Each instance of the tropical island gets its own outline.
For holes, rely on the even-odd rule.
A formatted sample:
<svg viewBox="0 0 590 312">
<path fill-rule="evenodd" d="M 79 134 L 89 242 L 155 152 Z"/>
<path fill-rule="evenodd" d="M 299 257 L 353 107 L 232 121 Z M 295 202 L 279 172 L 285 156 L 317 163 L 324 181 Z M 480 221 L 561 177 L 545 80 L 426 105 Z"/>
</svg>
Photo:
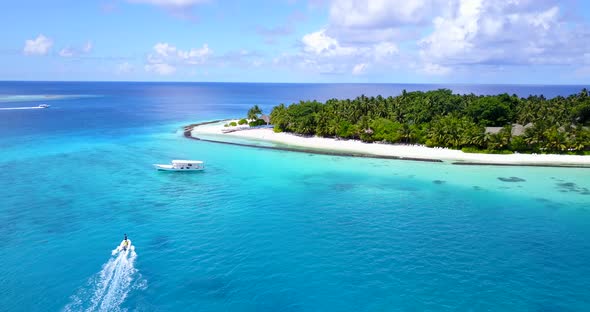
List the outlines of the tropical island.
<svg viewBox="0 0 590 312">
<path fill-rule="evenodd" d="M 316 101 L 303 101 L 287 106 L 283 104 L 274 107 L 269 116 L 262 115 L 262 110 L 257 106 L 251 107 L 246 118 L 225 123 L 190 128 L 191 135 L 218 134 L 272 142 L 290 146 L 371 155 L 430 160 L 451 160 L 469 163 L 548 165 L 590 165 L 590 149 L 590 96 L 587 88 L 567 97 L 546 98 L 542 96 L 532 95 L 526 98 L 506 94 L 478 96 L 473 94 L 459 95 L 446 88 L 433 91 L 402 92 L 398 97 L 367 97 L 363 95 L 353 99 L 330 99 L 324 103 Z"/>
</svg>

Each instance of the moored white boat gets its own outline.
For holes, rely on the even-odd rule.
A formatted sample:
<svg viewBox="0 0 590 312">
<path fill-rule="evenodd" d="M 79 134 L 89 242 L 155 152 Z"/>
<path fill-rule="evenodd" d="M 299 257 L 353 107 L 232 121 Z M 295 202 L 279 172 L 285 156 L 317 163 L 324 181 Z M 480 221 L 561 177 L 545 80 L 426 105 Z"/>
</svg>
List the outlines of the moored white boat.
<svg viewBox="0 0 590 312">
<path fill-rule="evenodd" d="M 200 171 L 204 169 L 204 162 L 195 160 L 174 160 L 169 164 L 154 164 L 154 166 L 157 170 L 168 171 Z"/>
</svg>

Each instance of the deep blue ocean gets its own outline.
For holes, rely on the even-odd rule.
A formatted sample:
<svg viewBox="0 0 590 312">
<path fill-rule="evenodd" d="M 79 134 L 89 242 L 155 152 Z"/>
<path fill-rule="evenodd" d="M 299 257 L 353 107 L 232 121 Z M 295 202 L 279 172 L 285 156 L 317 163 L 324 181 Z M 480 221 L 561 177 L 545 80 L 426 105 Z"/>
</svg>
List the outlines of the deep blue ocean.
<svg viewBox="0 0 590 312">
<path fill-rule="evenodd" d="M 397 95 L 403 90 L 427 90 L 447 87 L 458 93 L 494 94 L 506 92 L 520 95 L 541 94 L 550 97 L 580 92 L 581 86 L 329 84 L 137 83 L 0 82 L 0 305 L 0 311 L 498 311 L 590 311 L 590 169 L 472 166 L 317 155 L 231 146 L 184 139 L 181 127 L 187 123 L 244 116 L 249 107 L 258 103 L 267 113 L 275 105 L 309 99 L 347 98 L 362 95 Z M 198 159 L 206 161 L 206 172 L 190 174 L 155 172 L 152 163 L 166 163 L 173 159 Z M 110 255 L 126 232 L 132 241 L 136 253 Z M 44 103 L 52 106 L 48 109 L 1 109 L 36 106 Z M 518 177 L 520 182 L 502 182 L 505 177 Z"/>
</svg>

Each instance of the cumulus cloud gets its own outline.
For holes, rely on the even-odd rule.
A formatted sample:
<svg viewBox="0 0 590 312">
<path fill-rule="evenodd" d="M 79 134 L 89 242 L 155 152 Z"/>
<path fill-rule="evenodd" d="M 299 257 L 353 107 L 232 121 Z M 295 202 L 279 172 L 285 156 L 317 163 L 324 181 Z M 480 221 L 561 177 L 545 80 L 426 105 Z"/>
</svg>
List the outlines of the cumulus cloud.
<svg viewBox="0 0 590 312">
<path fill-rule="evenodd" d="M 348 74 L 352 73 L 356 75 L 365 73 L 371 63 L 387 64 L 393 58 L 399 54 L 399 48 L 395 43 L 386 41 L 373 44 L 364 44 L 342 43 L 337 39 L 329 34 L 327 29 L 322 29 L 305 35 L 300 39 L 300 51 L 292 54 L 287 53 L 275 58 L 273 64 L 286 67 L 292 66 L 296 66 L 307 71 L 315 72 L 323 74 Z"/>
<path fill-rule="evenodd" d="M 46 55 L 50 50 L 53 45 L 53 40 L 47 37 L 42 34 L 40 34 L 37 38 L 25 41 L 25 45 L 23 51 L 25 55 Z"/>
<path fill-rule="evenodd" d="M 435 10 L 442 10 L 446 9 L 446 3 L 453 1 L 435 0 L 373 0 L 369 1 L 365 0 L 335 0 L 331 2 L 330 13 L 330 20 L 333 25 L 349 27 L 367 28 L 365 29 L 378 28 L 395 27 L 403 25 L 425 23 L 429 21 L 429 18 Z"/>
<path fill-rule="evenodd" d="M 454 15 L 436 17 L 433 22 L 433 31 L 419 42 L 422 61 L 446 67 L 454 67 L 468 65 L 523 65 L 538 64 L 545 65 L 566 64 L 581 60 L 584 52 L 590 49 L 590 34 L 586 31 L 581 31 L 580 25 L 568 22 L 560 14 L 558 3 L 554 1 L 535 1 L 527 0 L 515 1 L 459 0 Z"/>
<path fill-rule="evenodd" d="M 359 63 L 361 64 L 357 64 L 353 67 L 352 74 L 355 75 L 360 75 L 364 73 L 367 67 L 367 64 L 363 63 Z"/>
<path fill-rule="evenodd" d="M 175 73 L 178 66 L 185 65 L 189 66 L 194 65 L 200 65 L 205 63 L 213 53 L 213 52 L 206 43 L 200 48 L 192 48 L 188 50 L 182 50 L 168 43 L 157 43 L 153 48 L 153 52 L 148 54 L 146 60 L 145 71 L 152 72 L 162 75 L 170 75 Z"/>
<path fill-rule="evenodd" d="M 163 63 L 156 63 L 152 64 L 146 64 L 144 68 L 148 72 L 153 72 L 163 76 L 170 75 L 176 72 L 176 67 L 173 66 L 169 64 Z"/>
<path fill-rule="evenodd" d="M 88 54 L 92 52 L 93 46 L 91 42 L 87 41 L 84 45 L 79 48 L 70 46 L 62 48 L 59 52 L 59 56 L 68 58 L 73 57 L 77 57 Z"/>
<path fill-rule="evenodd" d="M 310 53 L 318 55 L 327 55 L 331 56 L 342 55 L 349 55 L 355 53 L 355 48 L 347 47 L 342 47 L 337 40 L 331 37 L 326 34 L 326 30 L 321 30 L 319 31 L 304 35 L 302 39 L 303 47 L 304 51 Z"/>
<path fill-rule="evenodd" d="M 391 42 L 380 42 L 374 46 L 374 56 L 376 61 L 381 62 L 379 61 L 384 61 L 391 60 L 391 58 L 399 53 L 399 49 L 397 45 Z"/>
<path fill-rule="evenodd" d="M 508 1 L 478 0 L 332 0 L 329 5 L 329 23 L 321 29 L 305 35 L 300 39 L 300 52 L 280 56 L 275 59 L 276 64 L 297 63 L 308 69 L 346 73 L 363 63 L 363 71 L 400 68 L 428 75 L 447 75 L 460 69 L 491 67 L 507 69 L 512 66 L 533 65 L 569 65 L 583 62 L 590 48 L 590 29 L 588 24 L 563 16 L 568 4 L 555 0 L 512 0 Z"/>
</svg>

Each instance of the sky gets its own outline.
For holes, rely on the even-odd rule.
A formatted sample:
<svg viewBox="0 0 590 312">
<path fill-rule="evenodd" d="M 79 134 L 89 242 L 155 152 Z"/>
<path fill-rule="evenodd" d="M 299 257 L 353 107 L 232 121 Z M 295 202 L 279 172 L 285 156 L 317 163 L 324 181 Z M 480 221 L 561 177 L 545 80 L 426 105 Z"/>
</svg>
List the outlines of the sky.
<svg viewBox="0 0 590 312">
<path fill-rule="evenodd" d="M 291 82 L 443 83 L 588 84 L 590 80 L 590 1 L 580 0 L 259 0 L 140 0 L 54 1 L 4 0 L 0 2 L 0 80 L 119 81 Z"/>
</svg>

